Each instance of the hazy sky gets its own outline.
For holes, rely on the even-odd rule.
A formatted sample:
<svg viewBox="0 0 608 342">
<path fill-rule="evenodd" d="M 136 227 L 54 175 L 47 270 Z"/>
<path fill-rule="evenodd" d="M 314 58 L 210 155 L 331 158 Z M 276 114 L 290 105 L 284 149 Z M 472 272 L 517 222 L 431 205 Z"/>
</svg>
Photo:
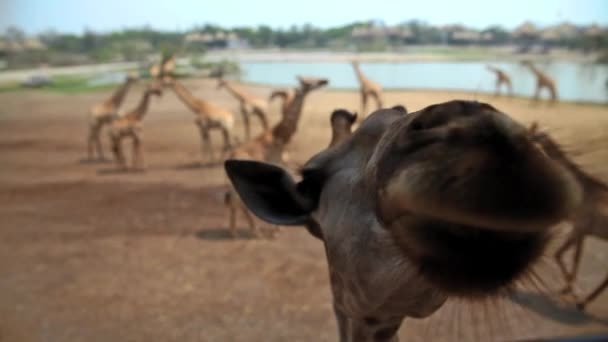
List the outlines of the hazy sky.
<svg viewBox="0 0 608 342">
<path fill-rule="evenodd" d="M 363 1 L 311 0 L 298 1 L 288 0 L 168 0 L 162 1 L 118 0 L 0 0 L 0 31 L 11 25 L 16 25 L 33 34 L 50 28 L 60 31 L 81 32 L 85 27 L 98 31 L 105 31 L 127 27 L 149 25 L 155 28 L 185 30 L 196 24 L 213 23 L 228 26 L 267 24 L 273 27 L 288 27 L 293 24 L 311 23 L 316 26 L 326 27 L 344 24 L 357 20 L 380 19 L 391 25 L 414 18 L 424 20 L 433 24 L 460 23 L 479 28 L 498 23 L 510 29 L 527 19 L 543 25 L 566 20 L 579 24 L 589 24 L 595 22 L 604 25 L 608 25 L 608 0 L 504 0 L 499 2 L 488 0 L 449 0 L 445 1 L 425 0 L 367 0 Z"/>
</svg>

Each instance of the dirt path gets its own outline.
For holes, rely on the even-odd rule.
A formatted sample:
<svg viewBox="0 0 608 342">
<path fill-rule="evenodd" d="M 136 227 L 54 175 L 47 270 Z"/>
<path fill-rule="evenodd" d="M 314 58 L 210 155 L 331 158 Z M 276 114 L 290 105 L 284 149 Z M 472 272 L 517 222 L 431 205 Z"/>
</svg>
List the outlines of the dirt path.
<svg viewBox="0 0 608 342">
<path fill-rule="evenodd" d="M 148 167 L 146 173 L 132 174 L 115 173 L 112 164 L 84 164 L 87 107 L 106 95 L 102 93 L 73 96 L 29 92 L 0 94 L 0 295 L 0 341 L 336 341 L 336 335 L 322 245 L 301 229 L 284 229 L 275 240 L 252 240 L 244 229 L 239 239 L 231 240 L 224 229 L 226 221 L 222 205 L 224 177 L 220 166 L 198 167 L 200 148 L 192 116 L 168 90 L 161 99 L 154 102 L 145 123 L 145 150 Z M 608 292 L 600 297 L 585 314 L 577 312 L 568 301 L 542 294 L 527 285 L 512 298 L 501 300 L 498 305 L 451 302 L 429 320 L 406 320 L 399 335 L 406 341 L 504 340 L 608 331 Z M 544 105 L 530 107 L 527 100 L 482 98 L 525 122 L 538 120 L 570 148 L 584 152 L 576 160 L 604 179 L 608 180 L 608 113 L 607 107 L 564 104 L 551 107 Z M 329 141 L 328 116 L 334 107 L 358 107 L 356 93 L 322 91 L 311 95 L 290 154 L 301 163 Z M 580 290 L 588 291 L 608 272 L 608 255 L 605 242 L 590 241 L 583 262 Z M 397 92 L 387 94 L 386 104 L 404 103 L 411 111 L 445 99 L 472 97 L 463 93 Z M 238 105 L 208 82 L 191 81 L 186 83 L 196 93 L 236 110 Z M 555 289 L 561 285 L 549 257 L 541 270 L 548 288 Z M 127 107 L 133 107 L 142 86 L 130 93 Z M 273 103 L 271 121 L 278 119 L 278 105 Z M 269 88 L 254 88 L 255 92 L 267 97 Z M 242 135 L 242 127 L 237 126 L 237 134 Z"/>
</svg>

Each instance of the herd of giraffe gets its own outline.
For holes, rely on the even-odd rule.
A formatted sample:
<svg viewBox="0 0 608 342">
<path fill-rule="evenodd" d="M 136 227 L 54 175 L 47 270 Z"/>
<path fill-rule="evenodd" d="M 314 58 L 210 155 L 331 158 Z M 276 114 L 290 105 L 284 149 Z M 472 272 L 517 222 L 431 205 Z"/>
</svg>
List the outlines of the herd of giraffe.
<svg viewBox="0 0 608 342">
<path fill-rule="evenodd" d="M 573 162 L 554 139 L 534 125 L 527 128 L 488 104 L 468 101 L 452 101 L 433 105 L 411 114 L 402 104 L 385 109 L 381 96 L 382 88 L 363 74 L 357 62 L 352 64 L 360 85 L 361 115 L 338 108 L 330 114 L 331 140 L 326 149 L 314 156 L 299 169 L 300 181 L 296 182 L 283 167 L 290 161 L 286 149 L 296 133 L 306 98 L 311 92 L 327 85 L 329 81 L 323 78 L 297 77 L 297 87 L 272 91 L 269 100 L 282 99 L 281 119 L 274 126 L 268 123 L 267 102 L 219 76 L 218 87 L 225 89 L 238 101 L 244 128 L 244 142 L 236 141 L 233 130 L 235 119 L 231 111 L 195 95 L 173 76 L 176 61 L 171 57 L 153 66 L 149 71 L 152 77 L 136 107 L 120 116 L 118 112 L 128 90 L 137 78 L 131 74 L 108 100 L 91 108 L 88 147 L 89 158 L 104 158 L 100 135 L 103 126 L 108 125 L 113 156 L 119 168 L 128 169 L 121 143 L 125 138 L 132 138 L 133 169 L 144 169 L 142 122 L 152 96 L 161 96 L 164 88 L 170 88 L 195 116 L 195 123 L 200 133 L 202 151 L 208 162 L 223 162 L 230 184 L 224 198 L 229 213 L 228 230 L 235 237 L 238 212 L 243 213 L 254 236 L 260 235 L 254 215 L 276 226 L 302 225 L 315 237 L 323 241 L 328 262 L 334 309 L 341 341 L 397 341 L 396 333 L 405 317 L 425 318 L 438 310 L 449 297 L 482 298 L 503 293 L 528 275 L 532 266 L 544 252 L 550 238 L 550 228 L 560 221 L 571 221 L 573 228 L 570 236 L 554 255 L 567 283 L 563 291 L 572 294 L 585 236 L 594 236 L 608 240 L 608 186 Z M 549 88 L 553 101 L 557 98 L 554 81 L 531 64 L 527 63 L 538 79 L 536 98 L 541 88 Z M 216 160 L 210 137 L 211 130 L 221 131 L 223 139 L 221 157 Z M 608 286 L 608 276 L 591 294 L 576 303 L 581 310 Z M 487 66 L 497 77 L 497 89 L 504 83 L 511 89 L 510 77 L 498 68 Z M 573 267 L 569 272 L 563 261 L 564 251 L 575 248 Z M 251 115 L 260 121 L 262 132 L 252 138 L 250 124 Z M 366 116 L 368 97 L 373 98 L 378 109 Z M 522 199 L 521 192 L 535 194 Z"/>
<path fill-rule="evenodd" d="M 539 100 L 541 91 L 545 88 L 549 93 L 551 101 L 557 101 L 558 97 L 556 83 L 554 79 L 546 73 L 541 70 L 529 61 L 523 61 L 522 64 L 530 69 L 536 79 L 535 92 L 533 98 L 535 100 Z M 495 94 L 499 96 L 502 85 L 506 86 L 509 95 L 513 95 L 513 91 L 511 77 L 504 71 L 491 65 L 487 65 L 488 70 L 496 75 L 495 90 Z"/>
</svg>

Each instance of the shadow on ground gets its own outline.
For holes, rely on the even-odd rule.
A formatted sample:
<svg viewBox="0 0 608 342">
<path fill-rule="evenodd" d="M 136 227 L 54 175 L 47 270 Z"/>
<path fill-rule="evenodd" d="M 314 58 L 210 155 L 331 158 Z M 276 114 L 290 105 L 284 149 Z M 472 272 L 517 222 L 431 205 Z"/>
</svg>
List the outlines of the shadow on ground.
<svg viewBox="0 0 608 342">
<path fill-rule="evenodd" d="M 184 170 L 203 169 L 212 168 L 218 166 L 219 166 L 223 163 L 219 162 L 205 162 L 207 163 L 199 162 L 187 162 L 189 163 L 184 163 L 176 165 L 174 168 L 176 170 Z"/>
<path fill-rule="evenodd" d="M 608 326 L 608 319 L 595 317 L 585 312 L 578 310 L 573 304 L 558 300 L 541 293 L 517 290 L 508 298 L 513 302 L 534 312 L 548 319 L 562 324 L 573 325 L 580 325 L 590 323 L 596 323 Z"/>
<path fill-rule="evenodd" d="M 194 234 L 196 237 L 202 240 L 213 241 L 236 240 L 266 240 L 273 239 L 276 232 L 275 230 L 267 229 L 260 228 L 260 235 L 256 236 L 248 229 L 236 229 L 236 236 L 232 236 L 229 230 L 225 228 L 209 228 L 207 229 L 201 230 Z"/>
<path fill-rule="evenodd" d="M 83 158 L 78 161 L 79 164 L 105 164 L 113 162 L 111 161 L 113 160 L 105 158 L 103 159 L 95 159 Z"/>
</svg>

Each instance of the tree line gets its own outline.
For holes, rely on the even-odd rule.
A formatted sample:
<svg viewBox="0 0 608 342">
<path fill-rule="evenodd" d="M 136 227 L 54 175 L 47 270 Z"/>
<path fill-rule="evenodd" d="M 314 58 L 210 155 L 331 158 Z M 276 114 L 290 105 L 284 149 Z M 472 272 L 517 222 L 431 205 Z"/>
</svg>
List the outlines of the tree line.
<svg viewBox="0 0 608 342">
<path fill-rule="evenodd" d="M 516 36 L 510 31 L 499 26 L 492 26 L 482 30 L 473 30 L 457 25 L 439 27 L 417 20 L 412 20 L 389 28 L 367 20 L 329 28 L 320 28 L 309 24 L 292 26 L 288 28 L 275 28 L 265 25 L 253 27 L 238 27 L 228 28 L 211 24 L 200 25 L 184 32 L 158 30 L 150 27 L 132 28 L 103 33 L 86 29 L 80 34 L 58 32 L 54 30 L 43 32 L 33 37 L 28 37 L 20 28 L 10 27 L 0 38 L 0 59 L 8 60 L 9 64 L 48 63 L 56 65 L 123 60 L 140 60 L 154 52 L 173 53 L 180 52 L 199 53 L 218 45 L 213 45 L 213 38 L 219 33 L 231 33 L 247 46 L 253 48 L 272 48 L 311 49 L 316 48 L 358 51 L 384 51 L 398 49 L 408 45 L 418 45 L 441 44 L 449 45 L 470 43 L 484 45 L 525 44 L 542 44 L 591 51 L 608 49 L 608 34 L 606 30 L 592 36 L 581 34 L 569 37 L 543 41 L 540 35 Z M 477 41 L 457 40 L 454 31 L 485 33 L 483 40 Z M 184 37 L 193 32 L 211 37 L 211 41 L 189 42 Z M 363 34 L 353 35 L 355 28 L 363 29 Z M 31 48 L 32 40 L 39 42 L 39 48 Z"/>
</svg>

